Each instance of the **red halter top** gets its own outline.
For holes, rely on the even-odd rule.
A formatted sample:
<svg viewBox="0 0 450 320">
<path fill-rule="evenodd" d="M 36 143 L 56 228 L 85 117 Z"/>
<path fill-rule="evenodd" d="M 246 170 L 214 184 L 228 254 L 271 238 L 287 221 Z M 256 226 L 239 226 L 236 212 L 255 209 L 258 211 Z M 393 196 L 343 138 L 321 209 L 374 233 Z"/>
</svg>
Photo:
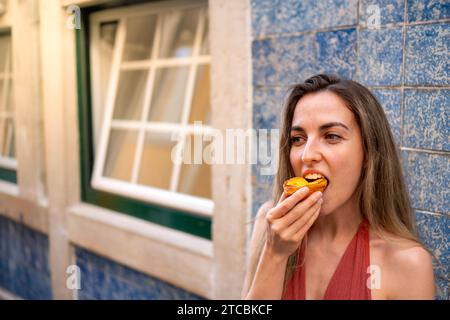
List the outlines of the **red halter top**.
<svg viewBox="0 0 450 320">
<path fill-rule="evenodd" d="M 369 227 L 367 220 L 363 220 L 360 225 L 357 232 L 346 249 L 328 285 L 323 298 L 325 300 L 371 300 L 371 292 L 367 285 L 367 281 L 370 275 L 368 268 L 370 264 Z M 305 300 L 305 279 L 306 265 L 304 264 L 296 268 L 290 280 L 287 285 L 286 291 L 282 298 L 286 300 Z M 304 260 L 304 245 L 299 252 L 299 264 Z"/>
</svg>

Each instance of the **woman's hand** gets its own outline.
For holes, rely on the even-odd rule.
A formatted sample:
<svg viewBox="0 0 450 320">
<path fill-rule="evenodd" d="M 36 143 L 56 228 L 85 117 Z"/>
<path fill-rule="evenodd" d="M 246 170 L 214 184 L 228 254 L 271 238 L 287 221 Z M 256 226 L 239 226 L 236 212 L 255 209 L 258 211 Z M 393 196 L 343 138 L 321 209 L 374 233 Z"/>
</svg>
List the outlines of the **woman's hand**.
<svg viewBox="0 0 450 320">
<path fill-rule="evenodd" d="M 267 231 L 266 250 L 269 250 L 271 254 L 283 258 L 288 258 L 299 247 L 304 236 L 308 230 L 312 225 L 318 216 L 321 208 L 322 200 L 322 193 L 318 191 L 307 197 L 309 193 L 309 189 L 305 187 L 298 190 L 290 196 L 283 193 L 275 207 L 269 210 L 266 216 L 267 226 Z"/>
</svg>

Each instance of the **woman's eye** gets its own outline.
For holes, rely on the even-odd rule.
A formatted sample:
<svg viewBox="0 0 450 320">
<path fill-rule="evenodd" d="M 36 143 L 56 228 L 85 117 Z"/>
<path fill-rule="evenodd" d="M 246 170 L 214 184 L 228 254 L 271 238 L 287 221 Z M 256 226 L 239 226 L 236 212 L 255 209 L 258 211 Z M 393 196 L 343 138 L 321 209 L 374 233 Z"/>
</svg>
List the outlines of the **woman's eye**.
<svg viewBox="0 0 450 320">
<path fill-rule="evenodd" d="M 335 134 L 327 134 L 326 137 L 327 138 L 330 140 L 335 141 L 339 140 L 341 137 Z"/>
<path fill-rule="evenodd" d="M 301 142 L 302 138 L 298 136 L 294 137 L 291 137 L 290 139 L 291 143 L 297 143 Z"/>
</svg>

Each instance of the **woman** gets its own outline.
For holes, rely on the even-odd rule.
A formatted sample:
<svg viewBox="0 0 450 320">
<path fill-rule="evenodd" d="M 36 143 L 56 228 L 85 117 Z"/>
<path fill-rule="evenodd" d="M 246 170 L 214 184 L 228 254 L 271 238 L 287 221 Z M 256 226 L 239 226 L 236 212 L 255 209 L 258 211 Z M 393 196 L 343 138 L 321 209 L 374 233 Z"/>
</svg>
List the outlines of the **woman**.
<svg viewBox="0 0 450 320">
<path fill-rule="evenodd" d="M 317 75 L 293 87 L 284 111 L 280 145 L 278 172 L 275 181 L 274 202 L 265 203 L 260 209 L 256 218 L 250 248 L 250 260 L 242 294 L 242 298 L 253 299 L 434 299 L 435 291 L 431 256 L 419 242 L 414 226 L 408 196 L 396 147 L 385 115 L 380 105 L 368 89 L 354 81 L 340 79 L 329 75 Z M 323 192 L 310 193 L 306 187 L 288 197 L 283 191 L 283 182 L 294 176 L 312 178 L 320 176 L 327 178 L 328 184 Z"/>
</svg>

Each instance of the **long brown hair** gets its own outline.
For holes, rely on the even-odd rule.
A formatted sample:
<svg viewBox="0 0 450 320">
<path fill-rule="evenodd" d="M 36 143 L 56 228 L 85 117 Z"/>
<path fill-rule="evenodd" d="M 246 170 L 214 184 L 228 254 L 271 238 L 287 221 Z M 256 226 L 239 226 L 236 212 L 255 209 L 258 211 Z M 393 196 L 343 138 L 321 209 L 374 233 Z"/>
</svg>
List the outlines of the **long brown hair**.
<svg viewBox="0 0 450 320">
<path fill-rule="evenodd" d="M 283 111 L 281 128 L 278 170 L 274 181 L 273 202 L 277 203 L 283 191 L 283 182 L 294 175 L 289 156 L 291 147 L 290 136 L 290 130 L 295 109 L 298 102 L 305 94 L 326 91 L 332 92 L 341 98 L 354 115 L 361 132 L 364 157 L 364 165 L 359 183 L 356 192 L 363 218 L 367 219 L 371 227 L 381 238 L 388 239 L 387 232 L 420 243 L 418 238 L 409 197 L 405 182 L 398 151 L 389 125 L 385 114 L 381 105 L 368 89 L 355 81 L 342 79 L 332 75 L 320 74 L 312 77 L 303 82 L 292 87 Z M 297 263 L 298 249 L 289 258 L 286 269 L 285 276 L 284 289 Z M 265 234 L 261 238 L 261 245 L 257 254 L 258 260 L 261 253 Z M 252 265 L 252 280 L 256 271 L 257 262 Z"/>
</svg>

